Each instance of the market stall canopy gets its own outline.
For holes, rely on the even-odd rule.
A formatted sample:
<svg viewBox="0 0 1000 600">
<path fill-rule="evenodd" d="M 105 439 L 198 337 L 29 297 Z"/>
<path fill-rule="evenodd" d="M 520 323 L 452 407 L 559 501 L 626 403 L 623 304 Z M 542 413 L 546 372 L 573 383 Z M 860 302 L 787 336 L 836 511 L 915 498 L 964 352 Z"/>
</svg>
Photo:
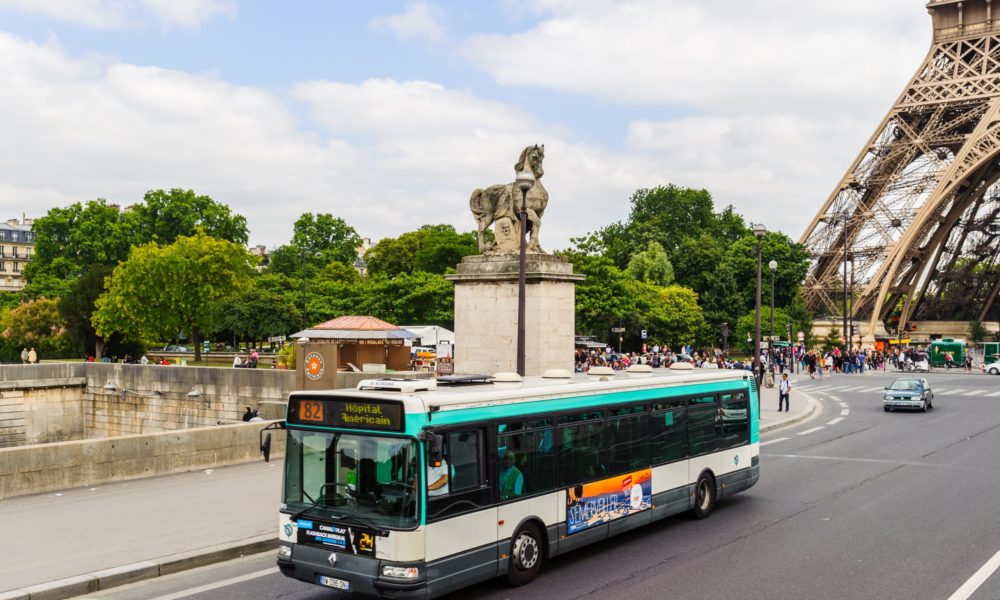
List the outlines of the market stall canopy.
<svg viewBox="0 0 1000 600">
<path fill-rule="evenodd" d="M 311 340 L 318 339 L 363 340 L 367 339 L 398 340 L 413 339 L 419 337 L 407 330 L 371 316 L 343 316 L 296 333 L 290 337 L 297 339 L 306 338 Z"/>
<path fill-rule="evenodd" d="M 405 327 L 406 330 L 412 333 L 421 340 L 421 345 L 428 346 L 436 346 L 443 342 L 454 343 L 454 332 L 439 326 L 426 326 L 414 325 Z"/>
</svg>

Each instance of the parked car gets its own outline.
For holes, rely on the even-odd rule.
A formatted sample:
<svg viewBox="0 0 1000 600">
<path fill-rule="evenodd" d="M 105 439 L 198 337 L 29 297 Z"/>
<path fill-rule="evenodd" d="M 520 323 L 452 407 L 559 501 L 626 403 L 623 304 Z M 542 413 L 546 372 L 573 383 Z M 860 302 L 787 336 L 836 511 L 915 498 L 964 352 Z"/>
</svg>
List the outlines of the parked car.
<svg viewBox="0 0 1000 600">
<path fill-rule="evenodd" d="M 927 380 L 922 378 L 901 378 L 894 381 L 891 385 L 886 387 L 883 402 L 884 411 L 889 412 L 895 409 L 918 409 L 924 412 L 933 407 L 934 394 Z"/>
<path fill-rule="evenodd" d="M 169 345 L 162 348 L 161 352 L 187 352 L 189 351 L 186 346 L 174 345 Z"/>
<path fill-rule="evenodd" d="M 991 375 L 1000 375 L 1000 357 L 994 356 L 991 361 L 983 366 L 983 371 Z"/>
</svg>

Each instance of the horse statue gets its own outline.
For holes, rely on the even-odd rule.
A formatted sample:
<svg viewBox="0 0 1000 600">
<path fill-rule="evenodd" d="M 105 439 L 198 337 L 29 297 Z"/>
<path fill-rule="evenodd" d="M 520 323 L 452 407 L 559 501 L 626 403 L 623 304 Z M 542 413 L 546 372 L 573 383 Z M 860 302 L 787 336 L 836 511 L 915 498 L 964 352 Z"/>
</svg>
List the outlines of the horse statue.
<svg viewBox="0 0 1000 600">
<path fill-rule="evenodd" d="M 510 254 L 519 252 L 521 235 L 519 217 L 522 198 L 522 193 L 515 183 L 491 185 L 484 189 L 475 189 L 470 198 L 470 207 L 477 222 L 479 247 L 482 254 Z M 545 254 L 539 244 L 539 231 L 542 217 L 548 201 L 548 195 L 540 180 L 543 175 L 544 145 L 527 146 L 522 152 L 514 168 L 516 174 L 529 168 L 535 177 L 535 183 L 527 193 L 526 204 L 527 229 L 529 236 L 527 252 Z M 494 228 L 494 241 L 487 241 L 486 231 L 492 224 Z"/>
</svg>

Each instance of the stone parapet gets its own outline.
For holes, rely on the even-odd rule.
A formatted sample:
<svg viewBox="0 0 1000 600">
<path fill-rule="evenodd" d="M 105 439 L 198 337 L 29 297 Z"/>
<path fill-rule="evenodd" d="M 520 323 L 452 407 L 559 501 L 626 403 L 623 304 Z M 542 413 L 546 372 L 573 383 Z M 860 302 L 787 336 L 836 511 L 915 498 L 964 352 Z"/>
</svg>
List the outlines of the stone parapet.
<svg viewBox="0 0 1000 600">
<path fill-rule="evenodd" d="M 446 279 L 457 282 L 472 282 L 481 281 L 486 282 L 513 281 L 517 282 L 519 278 L 519 259 L 517 255 L 480 255 L 465 257 L 457 267 L 456 272 L 445 276 Z M 573 273 L 573 267 L 565 257 L 543 254 L 527 254 L 526 259 L 526 281 L 537 282 L 542 280 L 575 282 L 585 280 L 585 275 Z"/>
</svg>

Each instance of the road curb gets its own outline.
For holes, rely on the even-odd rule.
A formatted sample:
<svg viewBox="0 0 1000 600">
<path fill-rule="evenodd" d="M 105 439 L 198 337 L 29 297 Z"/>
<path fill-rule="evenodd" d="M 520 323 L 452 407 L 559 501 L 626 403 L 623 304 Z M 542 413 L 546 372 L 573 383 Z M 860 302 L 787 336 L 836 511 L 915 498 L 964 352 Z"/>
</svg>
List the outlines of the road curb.
<svg viewBox="0 0 1000 600">
<path fill-rule="evenodd" d="M 813 396 L 805 392 L 799 391 L 798 396 L 806 398 L 809 404 L 807 410 L 797 416 L 779 422 L 760 426 L 760 432 L 761 434 L 780 429 L 797 424 L 811 418 L 816 413 L 819 403 Z"/>
<path fill-rule="evenodd" d="M 175 573 L 190 569 L 276 549 L 279 541 L 275 535 L 269 534 L 232 542 L 107 569 L 8 591 L 0 592 L 0 600 L 59 600 L 92 593 L 135 582 Z"/>
</svg>

